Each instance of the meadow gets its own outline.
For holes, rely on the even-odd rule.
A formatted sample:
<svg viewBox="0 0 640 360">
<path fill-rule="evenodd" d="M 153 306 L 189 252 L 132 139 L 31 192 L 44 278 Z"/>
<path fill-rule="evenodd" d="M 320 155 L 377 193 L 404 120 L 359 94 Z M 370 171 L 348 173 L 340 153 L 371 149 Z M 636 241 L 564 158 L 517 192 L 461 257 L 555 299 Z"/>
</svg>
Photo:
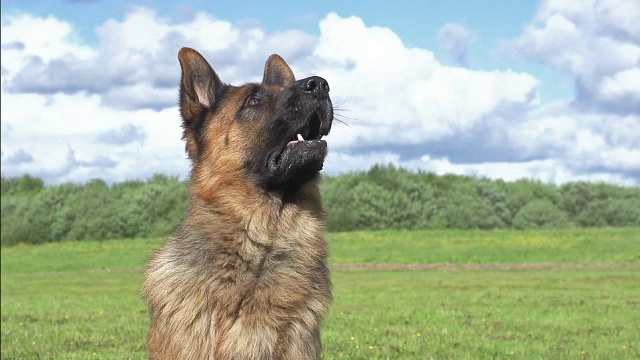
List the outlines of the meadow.
<svg viewBox="0 0 640 360">
<path fill-rule="evenodd" d="M 598 229 L 463 231 L 459 230 L 350 232 L 329 234 L 335 300 L 323 329 L 324 359 L 640 359 L 640 228 L 602 228 Z M 162 239 L 132 239 L 126 240 L 64 242 L 1 248 L 1 358 L 7 359 L 146 359 L 145 338 L 149 322 L 145 306 L 139 297 L 143 263 Z"/>
</svg>

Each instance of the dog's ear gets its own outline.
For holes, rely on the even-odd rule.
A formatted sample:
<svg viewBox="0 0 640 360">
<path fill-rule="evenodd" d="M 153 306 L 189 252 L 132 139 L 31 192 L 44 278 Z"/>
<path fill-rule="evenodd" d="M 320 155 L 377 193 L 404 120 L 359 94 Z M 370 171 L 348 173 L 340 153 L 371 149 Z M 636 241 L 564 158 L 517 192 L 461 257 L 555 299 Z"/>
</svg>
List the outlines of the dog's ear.
<svg viewBox="0 0 640 360">
<path fill-rule="evenodd" d="M 272 54 L 268 59 L 265 65 L 264 74 L 262 82 L 264 85 L 271 86 L 280 86 L 284 87 L 296 80 L 295 79 L 294 74 L 286 62 L 278 54 Z"/>
<path fill-rule="evenodd" d="M 222 92 L 224 85 L 204 57 L 196 51 L 190 48 L 185 47 L 180 50 L 178 56 L 182 71 L 179 100 L 180 102 L 180 110 L 183 120 L 184 133 L 183 137 L 186 141 L 186 147 L 190 158 L 195 159 L 197 152 L 196 136 L 195 131 L 203 120 L 207 110 L 213 106 Z"/>
<path fill-rule="evenodd" d="M 203 110 L 212 106 L 216 100 L 216 95 L 218 95 L 223 85 L 217 75 L 203 56 L 193 49 L 184 47 L 180 50 L 178 56 L 182 71 L 180 91 L 180 106 L 183 117 L 186 122 L 194 121 Z"/>
</svg>

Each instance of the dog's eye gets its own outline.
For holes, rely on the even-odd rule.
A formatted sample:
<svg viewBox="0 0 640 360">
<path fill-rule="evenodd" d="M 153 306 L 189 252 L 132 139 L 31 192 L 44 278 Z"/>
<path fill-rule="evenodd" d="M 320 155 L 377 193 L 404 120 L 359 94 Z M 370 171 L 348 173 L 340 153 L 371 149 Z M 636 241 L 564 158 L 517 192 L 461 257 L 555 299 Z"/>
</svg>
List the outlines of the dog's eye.
<svg viewBox="0 0 640 360">
<path fill-rule="evenodd" d="M 246 104 L 246 105 L 251 106 L 255 106 L 259 104 L 260 102 L 259 98 L 253 96 L 249 98 L 248 97 Z"/>
</svg>

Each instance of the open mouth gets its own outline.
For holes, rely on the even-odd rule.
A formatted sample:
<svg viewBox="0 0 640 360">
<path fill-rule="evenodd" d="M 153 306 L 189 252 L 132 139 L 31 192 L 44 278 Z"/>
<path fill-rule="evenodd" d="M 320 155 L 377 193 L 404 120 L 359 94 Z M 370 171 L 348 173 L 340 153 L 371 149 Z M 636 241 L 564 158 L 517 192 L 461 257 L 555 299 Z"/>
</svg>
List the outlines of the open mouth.
<svg viewBox="0 0 640 360">
<path fill-rule="evenodd" d="M 326 137 L 329 131 L 323 127 L 321 116 L 317 113 L 313 113 L 303 127 L 294 132 L 289 140 L 279 153 L 271 158 L 269 162 L 269 168 L 272 173 L 277 174 L 296 168 L 305 167 L 311 164 L 311 169 L 317 168 L 316 172 L 322 168 L 322 164 L 326 155 L 327 149 Z"/>
<path fill-rule="evenodd" d="M 313 113 L 310 118 L 305 127 L 296 132 L 295 138 L 290 139 L 289 143 L 286 145 L 289 146 L 294 145 L 299 142 L 319 140 L 324 141 L 328 132 L 323 134 L 321 129 L 322 125 L 319 115 L 317 113 Z"/>
</svg>

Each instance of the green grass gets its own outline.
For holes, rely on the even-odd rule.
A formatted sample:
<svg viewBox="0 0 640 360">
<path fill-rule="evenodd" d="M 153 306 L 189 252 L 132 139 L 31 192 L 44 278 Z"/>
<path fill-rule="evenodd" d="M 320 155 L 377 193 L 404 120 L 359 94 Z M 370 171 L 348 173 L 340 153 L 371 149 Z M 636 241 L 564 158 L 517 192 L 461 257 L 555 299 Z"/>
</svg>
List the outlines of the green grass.
<svg viewBox="0 0 640 360">
<path fill-rule="evenodd" d="M 2 259 L 0 268 L 2 273 L 27 273 L 61 271 L 73 271 L 91 269 L 126 269 L 136 267 L 141 267 L 150 256 L 153 250 L 161 244 L 162 239 L 128 239 L 124 240 L 96 241 L 69 241 L 36 245 L 20 244 L 16 246 L 5 248 L 0 248 Z"/>
<path fill-rule="evenodd" d="M 502 272 L 482 271 L 460 272 L 433 272 L 335 273 L 335 305 L 324 329 L 325 350 L 328 358 L 363 359 L 509 359 L 596 359 L 636 359 L 640 354 L 640 274 L 627 271 L 570 271 L 552 272 Z"/>
<path fill-rule="evenodd" d="M 331 247 L 332 263 L 368 263 L 372 262 L 395 263 L 517 263 L 608 261 L 616 262 L 640 260 L 640 228 L 608 228 L 601 229 L 539 230 L 530 230 L 516 231 L 512 230 L 476 231 L 453 230 L 441 231 L 393 231 L 336 233 L 329 236 Z"/>
<path fill-rule="evenodd" d="M 430 231 L 394 231 L 331 233 L 327 235 L 330 245 L 330 262 L 335 263 L 488 263 L 593 262 L 597 261 L 606 262 L 640 261 L 640 228 L 605 228 L 600 229 L 542 230 L 515 231 L 511 230 L 479 231 L 446 230 Z M 26 273 L 56 271 L 71 271 L 87 269 L 125 269 L 142 266 L 153 250 L 161 244 L 162 239 L 129 239 L 123 240 L 66 242 L 45 244 L 35 246 L 22 244 L 0 249 L 2 256 L 1 273 Z"/>
<path fill-rule="evenodd" d="M 627 262 L 618 268 L 608 269 L 500 271 L 491 270 L 443 271 L 333 272 L 335 302 L 322 331 L 326 359 L 638 359 L 640 353 L 640 229 L 594 229 L 555 231 L 501 231 L 367 232 L 330 234 L 332 261 L 338 263 L 357 262 L 430 263 L 567 262 Z M 141 267 L 160 240 L 137 239 L 105 242 L 70 242 L 32 246 L 24 245 L 1 249 L 2 278 L 1 283 L 1 359 L 146 359 L 145 338 L 149 322 L 144 304 L 140 299 Z"/>
<path fill-rule="evenodd" d="M 145 336 L 149 322 L 146 309 L 139 297 L 141 280 L 141 273 L 137 271 L 119 272 L 49 274 L 26 276 L 2 275 L 2 358 L 31 359 L 96 359 L 141 359 L 146 357 Z"/>
</svg>

